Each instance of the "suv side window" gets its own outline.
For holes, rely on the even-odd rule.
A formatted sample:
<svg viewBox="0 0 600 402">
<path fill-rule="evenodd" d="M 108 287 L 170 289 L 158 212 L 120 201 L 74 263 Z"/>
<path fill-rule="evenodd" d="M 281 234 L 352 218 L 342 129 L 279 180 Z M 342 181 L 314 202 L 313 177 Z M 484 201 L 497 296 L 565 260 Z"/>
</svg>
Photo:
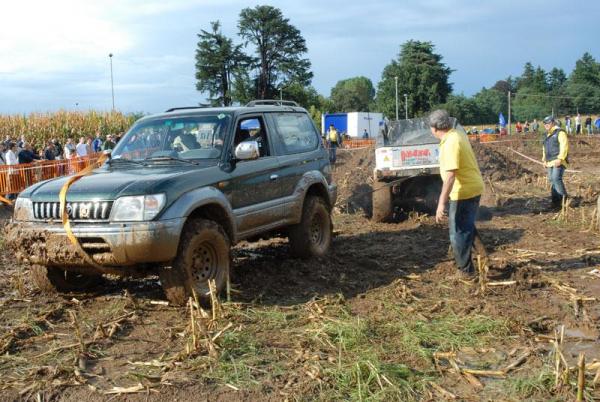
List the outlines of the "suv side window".
<svg viewBox="0 0 600 402">
<path fill-rule="evenodd" d="M 288 154 L 295 154 L 314 150 L 318 147 L 320 139 L 309 116 L 303 113 L 273 113 L 272 116 L 274 124 L 280 140 L 283 153 Z"/>
<path fill-rule="evenodd" d="M 266 127 L 262 118 L 262 117 L 255 116 L 255 117 L 244 118 L 239 120 L 236 129 L 234 140 L 234 148 L 243 141 L 255 141 L 259 144 L 260 157 L 270 156 L 268 137 L 267 138 Z"/>
</svg>

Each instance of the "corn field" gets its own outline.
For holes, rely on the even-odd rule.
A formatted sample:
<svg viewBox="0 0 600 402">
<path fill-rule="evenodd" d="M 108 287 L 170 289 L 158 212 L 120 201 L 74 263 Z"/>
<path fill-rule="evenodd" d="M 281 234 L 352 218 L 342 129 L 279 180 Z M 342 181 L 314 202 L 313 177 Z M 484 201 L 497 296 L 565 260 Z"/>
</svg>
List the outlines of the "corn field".
<svg viewBox="0 0 600 402">
<path fill-rule="evenodd" d="M 60 111 L 53 113 L 32 113 L 28 115 L 0 115 L 0 137 L 3 141 L 6 136 L 16 139 L 22 135 L 25 135 L 26 140 L 35 145 L 40 145 L 53 138 L 58 138 L 63 143 L 68 136 L 76 139 L 81 136 L 95 136 L 97 129 L 104 136 L 110 133 L 117 133 L 126 131 L 139 116 L 133 115 L 125 115 L 119 112 L 103 112 L 91 111 L 85 112 Z"/>
</svg>

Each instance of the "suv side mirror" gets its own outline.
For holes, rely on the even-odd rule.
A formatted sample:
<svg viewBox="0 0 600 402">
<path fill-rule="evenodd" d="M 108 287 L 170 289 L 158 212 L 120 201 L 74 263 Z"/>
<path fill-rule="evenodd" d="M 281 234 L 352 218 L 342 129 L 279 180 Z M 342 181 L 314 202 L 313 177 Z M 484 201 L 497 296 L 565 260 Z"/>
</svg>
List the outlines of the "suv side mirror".
<svg viewBox="0 0 600 402">
<path fill-rule="evenodd" d="M 238 160 L 249 160 L 258 159 L 260 155 L 259 146 L 257 141 L 244 141 L 237 145 L 235 151 L 235 158 Z"/>
</svg>

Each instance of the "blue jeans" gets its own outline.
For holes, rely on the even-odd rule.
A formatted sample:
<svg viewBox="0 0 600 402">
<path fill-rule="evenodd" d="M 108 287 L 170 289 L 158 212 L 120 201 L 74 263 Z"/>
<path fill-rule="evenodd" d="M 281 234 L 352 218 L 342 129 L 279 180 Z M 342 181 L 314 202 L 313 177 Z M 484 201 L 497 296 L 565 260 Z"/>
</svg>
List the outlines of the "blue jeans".
<svg viewBox="0 0 600 402">
<path fill-rule="evenodd" d="M 551 184 L 551 190 L 552 204 L 555 206 L 562 206 L 563 198 L 566 198 L 568 196 L 564 185 L 563 178 L 565 167 L 561 165 L 560 167 L 551 167 L 547 168 L 548 175 L 548 179 Z"/>
<path fill-rule="evenodd" d="M 334 164 L 336 161 L 336 153 L 338 145 L 339 144 L 335 143 L 331 142 L 330 144 L 329 142 L 329 157 L 330 163 Z"/>
<path fill-rule="evenodd" d="M 459 269 L 466 273 L 474 273 L 475 270 L 471 256 L 474 238 L 477 233 L 475 222 L 480 200 L 480 195 L 476 197 L 464 200 L 450 201 L 448 214 L 449 220 L 449 236 L 456 263 Z"/>
</svg>

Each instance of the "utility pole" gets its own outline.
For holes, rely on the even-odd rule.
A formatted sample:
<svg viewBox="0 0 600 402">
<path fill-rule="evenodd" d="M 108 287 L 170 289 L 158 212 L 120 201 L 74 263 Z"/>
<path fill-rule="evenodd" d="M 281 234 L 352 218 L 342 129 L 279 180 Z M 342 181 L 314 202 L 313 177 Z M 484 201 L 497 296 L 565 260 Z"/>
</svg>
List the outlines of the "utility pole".
<svg viewBox="0 0 600 402">
<path fill-rule="evenodd" d="M 508 91 L 508 134 L 510 135 L 512 134 L 511 125 L 511 93 L 512 92 Z"/>
<path fill-rule="evenodd" d="M 404 96 L 405 100 L 405 119 L 408 120 L 408 109 L 407 96 L 408 96 L 405 92 Z"/>
<path fill-rule="evenodd" d="M 111 53 L 109 53 L 110 64 L 111 78 L 111 84 L 112 102 L 112 108 L 113 112 L 115 110 L 114 91 L 113 71 L 112 59 L 113 55 L 112 53 Z"/>
<path fill-rule="evenodd" d="M 396 121 L 399 120 L 398 115 L 398 78 L 399 77 L 395 76 L 395 103 Z"/>
</svg>

